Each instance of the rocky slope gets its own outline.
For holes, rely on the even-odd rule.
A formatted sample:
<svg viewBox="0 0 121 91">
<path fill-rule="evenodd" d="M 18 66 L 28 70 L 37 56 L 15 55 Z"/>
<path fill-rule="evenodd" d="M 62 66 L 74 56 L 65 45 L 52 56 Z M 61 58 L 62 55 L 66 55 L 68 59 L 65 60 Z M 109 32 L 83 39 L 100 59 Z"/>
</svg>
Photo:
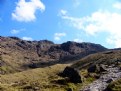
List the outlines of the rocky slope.
<svg viewBox="0 0 121 91">
<path fill-rule="evenodd" d="M 71 67 L 78 70 L 79 72 L 80 70 L 80 74 L 83 74 L 79 76 L 81 76 L 82 79 L 82 76 L 85 80 L 88 79 L 95 79 L 91 81 L 89 85 L 85 84 L 87 85 L 82 89 L 78 91 L 121 91 L 120 86 L 120 81 L 118 84 L 113 83 L 113 85 L 111 83 L 114 81 L 120 80 L 121 78 L 121 51 L 120 49 L 116 50 L 118 49 L 114 50 L 110 50 L 103 52 L 92 54 L 81 59 L 76 63 L 74 63 Z M 117 90 L 111 89 L 112 87 L 111 86 L 115 86 L 115 89 L 117 89 Z M 87 71 L 84 74 L 83 70 Z M 84 82 L 83 85 L 85 82 L 84 80 Z"/>
<path fill-rule="evenodd" d="M 86 91 L 121 91 L 120 87 L 121 79 L 120 81 L 121 75 L 121 50 L 120 48 L 116 49 L 107 49 L 104 47 L 98 44 L 88 43 L 78 43 L 69 41 L 65 43 L 61 44 L 55 44 L 52 42 L 47 40 L 35 41 L 28 41 L 22 40 L 16 37 L 1 37 L 0 35 L 0 90 L 5 91 L 13 91 L 18 90 L 27 91 L 31 90 L 32 91 L 40 91 L 38 90 L 45 91 L 81 91 L 79 90 Z M 114 89 L 119 89 L 117 90 L 112 90 Z M 7 73 L 11 73 L 12 74 L 7 74 Z M 111 87 L 114 86 L 114 88 Z M 115 81 L 117 82 L 112 82 Z"/>
<path fill-rule="evenodd" d="M 106 89 L 109 84 L 110 83 L 114 81 L 116 81 L 116 80 L 121 78 L 121 72 L 120 68 L 111 66 L 105 69 L 108 71 L 104 73 L 106 74 L 102 74 L 99 79 L 93 82 L 89 85 L 82 89 L 81 91 L 105 91 L 103 90 L 108 91 L 110 90 L 106 90 Z"/>
<path fill-rule="evenodd" d="M 52 42 L 47 40 L 35 41 L 28 41 L 22 40 L 16 37 L 4 37 L 0 36 L 0 63 L 1 67 L 0 70 L 2 71 L 4 68 L 4 71 L 9 71 L 11 72 L 13 68 L 16 71 L 21 71 L 21 69 L 30 68 L 43 67 L 50 64 L 50 65 L 57 62 L 63 62 L 61 63 L 68 61 L 66 60 L 78 59 L 90 54 L 107 50 L 106 48 L 98 44 L 88 43 L 81 43 L 71 42 L 71 41 L 61 44 L 55 44 Z M 3 73 L 5 72 L 0 72 Z"/>
</svg>

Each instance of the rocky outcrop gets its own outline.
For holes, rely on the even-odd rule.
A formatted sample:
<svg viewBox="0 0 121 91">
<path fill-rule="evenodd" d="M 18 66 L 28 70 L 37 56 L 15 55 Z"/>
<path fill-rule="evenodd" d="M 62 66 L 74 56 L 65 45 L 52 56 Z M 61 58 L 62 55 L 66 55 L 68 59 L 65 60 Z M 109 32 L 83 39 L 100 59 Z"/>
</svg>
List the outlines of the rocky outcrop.
<svg viewBox="0 0 121 91">
<path fill-rule="evenodd" d="M 106 69 L 106 66 L 102 64 L 101 65 L 97 64 L 93 65 L 92 65 L 87 69 L 89 73 L 100 72 L 108 71 Z"/>
<path fill-rule="evenodd" d="M 82 42 L 84 43 L 79 43 L 68 41 L 68 42 L 61 44 L 61 49 L 70 53 L 71 54 L 75 54 L 86 53 L 90 52 L 91 53 L 95 53 L 97 51 L 103 51 L 106 49 L 104 47 L 98 44 L 88 43 Z"/>
<path fill-rule="evenodd" d="M 106 48 L 100 45 L 91 43 L 78 43 L 69 41 L 62 44 L 55 44 L 52 42 L 47 40 L 33 41 L 27 41 L 20 39 L 16 37 L 4 37 L 0 36 L 0 55 L 3 56 L 3 61 L 9 62 L 11 63 L 7 63 L 11 66 L 12 64 L 12 68 L 17 62 L 17 65 L 21 67 L 22 66 L 23 68 L 32 66 L 33 67 L 39 67 L 43 66 L 40 64 L 46 63 L 48 65 L 47 61 L 48 62 L 52 64 L 58 62 L 59 62 L 63 63 L 68 61 L 69 60 L 73 61 L 73 60 L 82 58 L 83 57 L 90 54 L 107 50 Z"/>
<path fill-rule="evenodd" d="M 22 40 L 16 37 L 0 37 L 0 47 L 5 50 L 7 50 L 5 49 L 12 51 L 10 50 L 18 51 L 23 53 L 24 52 L 31 52 L 29 53 L 33 52 L 37 54 L 39 56 L 37 57 L 46 58 L 46 60 L 50 59 L 59 60 L 63 59 L 64 60 L 63 58 L 69 57 L 70 55 L 70 59 L 71 58 L 78 55 L 83 55 L 85 56 L 90 54 L 93 53 L 104 51 L 106 50 L 106 48 L 98 44 L 88 43 L 81 43 L 71 42 L 71 41 L 61 44 L 55 44 L 52 42 L 47 40 L 35 41 L 28 41 Z M 1 49 L 0 51 L 1 53 Z"/>
<path fill-rule="evenodd" d="M 61 74 L 63 77 L 68 77 L 71 82 L 76 83 L 82 83 L 82 79 L 81 81 L 82 78 L 79 72 L 80 71 L 74 68 L 68 67 L 67 66 Z"/>
<path fill-rule="evenodd" d="M 92 83 L 81 90 L 79 91 L 110 91 L 107 87 L 109 83 L 113 82 L 111 81 L 115 81 L 120 78 L 121 78 L 121 69 L 120 71 L 119 67 L 108 66 L 110 67 L 107 68 L 107 72 L 106 73 L 101 75 L 99 79 L 93 82 Z"/>
</svg>

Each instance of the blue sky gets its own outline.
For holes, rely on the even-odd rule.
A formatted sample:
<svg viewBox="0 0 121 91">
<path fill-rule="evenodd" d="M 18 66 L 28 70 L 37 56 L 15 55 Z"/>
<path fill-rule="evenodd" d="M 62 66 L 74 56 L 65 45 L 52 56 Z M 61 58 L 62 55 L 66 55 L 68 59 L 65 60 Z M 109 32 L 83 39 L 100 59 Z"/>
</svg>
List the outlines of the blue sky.
<svg viewBox="0 0 121 91">
<path fill-rule="evenodd" d="M 6 0 L 0 0 L 0 36 L 16 36 L 22 39 L 27 40 L 43 40 L 45 39 L 50 40 L 56 43 L 62 43 L 67 41 L 86 42 L 98 43 L 108 48 L 116 48 L 121 47 L 121 0 L 10 0 L 12 1 Z"/>
</svg>

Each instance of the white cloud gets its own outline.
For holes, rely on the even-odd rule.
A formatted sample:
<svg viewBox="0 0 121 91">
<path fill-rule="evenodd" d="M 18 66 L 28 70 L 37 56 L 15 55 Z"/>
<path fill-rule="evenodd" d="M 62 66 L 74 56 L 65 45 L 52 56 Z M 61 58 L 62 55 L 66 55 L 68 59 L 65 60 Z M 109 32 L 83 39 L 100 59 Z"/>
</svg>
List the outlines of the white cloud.
<svg viewBox="0 0 121 91">
<path fill-rule="evenodd" d="M 13 29 L 9 32 L 12 34 L 17 34 L 23 31 L 25 31 L 24 27 L 23 29 Z"/>
<path fill-rule="evenodd" d="M 84 41 L 81 39 L 76 38 L 76 39 L 73 40 L 73 41 L 81 43 L 82 42 Z"/>
<path fill-rule="evenodd" d="M 59 16 L 63 16 L 67 15 L 67 11 L 62 9 L 59 11 Z"/>
<path fill-rule="evenodd" d="M 116 49 L 117 48 L 121 47 L 121 37 L 113 36 L 109 36 L 111 37 L 107 38 L 106 42 L 107 40 L 107 43 L 114 45 L 115 45 Z"/>
<path fill-rule="evenodd" d="M 119 2 L 116 3 L 112 6 L 117 9 L 121 9 L 121 3 Z"/>
<path fill-rule="evenodd" d="M 60 41 L 62 37 L 66 36 L 66 33 L 55 33 L 54 36 L 54 40 L 59 41 Z"/>
<path fill-rule="evenodd" d="M 34 40 L 30 37 L 23 37 L 22 39 L 25 40 L 30 41 Z"/>
<path fill-rule="evenodd" d="M 16 8 L 12 14 L 12 18 L 18 21 L 23 22 L 27 22 L 34 21 L 36 18 L 35 14 L 36 10 L 44 11 L 45 9 L 45 7 L 43 3 L 39 0 L 30 0 L 30 2 L 26 2 L 25 0 L 19 0 L 19 2 L 17 4 Z"/>
<path fill-rule="evenodd" d="M 10 31 L 12 35 L 13 34 L 17 34 L 21 31 L 14 29 Z"/>
<path fill-rule="evenodd" d="M 119 13 L 114 12 L 112 13 L 108 11 L 98 11 L 93 13 L 89 16 L 85 16 L 80 18 L 69 16 L 67 14 L 65 15 L 61 15 L 62 19 L 67 20 L 65 21 L 69 23 L 68 24 L 74 27 L 79 30 L 86 32 L 88 35 L 92 35 L 92 36 L 97 34 L 98 33 L 105 32 L 103 33 L 108 33 L 109 35 L 108 34 L 107 39 L 108 41 L 111 36 L 115 37 L 110 40 L 114 42 L 112 42 L 115 46 L 116 47 L 121 47 L 121 44 L 119 44 L 121 40 L 121 14 Z"/>
</svg>

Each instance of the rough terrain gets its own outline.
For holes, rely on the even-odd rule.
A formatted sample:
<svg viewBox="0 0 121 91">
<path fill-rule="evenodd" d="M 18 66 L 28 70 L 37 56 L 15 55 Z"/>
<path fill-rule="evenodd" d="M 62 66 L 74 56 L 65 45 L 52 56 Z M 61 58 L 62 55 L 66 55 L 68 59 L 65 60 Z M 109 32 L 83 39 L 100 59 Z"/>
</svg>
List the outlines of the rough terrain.
<svg viewBox="0 0 121 91">
<path fill-rule="evenodd" d="M 111 66 L 108 68 L 107 67 L 107 72 L 106 72 L 100 76 L 100 78 L 89 85 L 87 86 L 82 90 L 80 91 L 103 91 L 107 88 L 108 84 L 112 82 L 112 81 L 116 81 L 117 79 L 121 78 L 121 72 L 120 68 Z"/>
<path fill-rule="evenodd" d="M 98 44 L 90 43 L 78 43 L 70 41 L 60 44 L 55 44 L 52 42 L 47 40 L 33 41 L 26 41 L 16 37 L 4 37 L 0 36 L 0 90 L 3 91 L 57 91 L 80 91 L 78 90 L 87 91 L 103 91 L 109 89 L 113 89 L 110 91 L 121 91 L 121 85 L 120 87 L 121 81 L 121 48 L 115 49 L 108 49 Z M 112 85 L 116 87 L 115 88 L 108 88 L 112 86 Z"/>
<path fill-rule="evenodd" d="M 106 48 L 98 44 L 88 43 L 78 43 L 69 41 L 61 44 L 55 44 L 52 42 L 47 40 L 33 41 L 27 41 L 20 39 L 16 37 L 4 37 L 0 36 L 0 66 L 1 64 L 0 71 L 1 71 L 0 73 L 4 74 L 18 71 L 22 71 L 26 69 L 42 67 L 45 67 L 51 65 L 59 63 L 57 62 L 64 63 L 68 61 L 71 61 L 79 59 L 85 56 L 90 54 L 107 50 Z"/>
</svg>

